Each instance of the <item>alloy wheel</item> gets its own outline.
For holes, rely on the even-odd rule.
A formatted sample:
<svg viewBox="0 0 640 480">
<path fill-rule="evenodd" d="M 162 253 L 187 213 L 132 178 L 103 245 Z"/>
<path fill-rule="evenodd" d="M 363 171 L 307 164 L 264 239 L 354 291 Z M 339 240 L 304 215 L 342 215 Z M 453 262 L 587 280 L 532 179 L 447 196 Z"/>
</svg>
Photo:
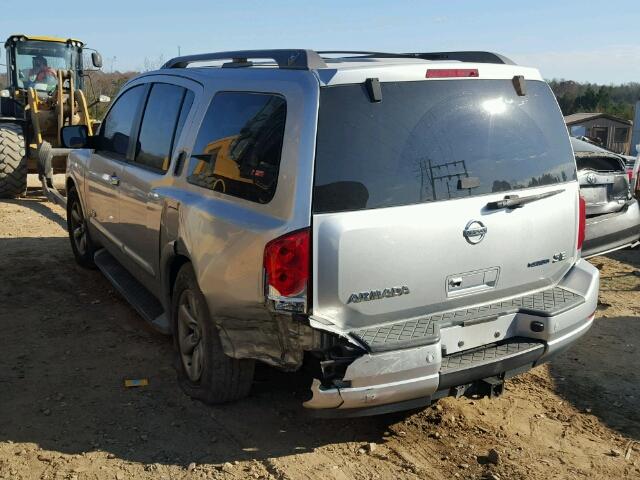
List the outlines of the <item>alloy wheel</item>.
<svg viewBox="0 0 640 480">
<path fill-rule="evenodd" d="M 83 216 L 81 206 L 79 201 L 75 201 L 72 205 L 71 210 L 71 230 L 74 243 L 80 256 L 87 254 L 88 242 L 86 226 Z"/>
<path fill-rule="evenodd" d="M 193 293 L 188 289 L 183 291 L 180 297 L 178 305 L 178 341 L 181 359 L 185 371 L 189 379 L 193 382 L 197 382 L 200 378 L 202 374 L 204 355 L 204 347 L 202 335 L 202 322 L 196 306 L 195 298 Z"/>
</svg>

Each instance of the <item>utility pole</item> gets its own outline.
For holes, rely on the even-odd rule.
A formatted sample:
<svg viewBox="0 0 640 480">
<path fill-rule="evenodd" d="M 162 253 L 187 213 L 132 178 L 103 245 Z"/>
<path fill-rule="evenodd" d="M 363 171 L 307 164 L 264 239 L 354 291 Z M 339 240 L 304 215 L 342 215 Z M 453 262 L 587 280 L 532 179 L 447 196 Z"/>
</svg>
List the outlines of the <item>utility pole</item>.
<svg viewBox="0 0 640 480">
<path fill-rule="evenodd" d="M 179 44 L 177 47 L 178 52 L 178 56 L 181 56 L 181 48 Z"/>
</svg>

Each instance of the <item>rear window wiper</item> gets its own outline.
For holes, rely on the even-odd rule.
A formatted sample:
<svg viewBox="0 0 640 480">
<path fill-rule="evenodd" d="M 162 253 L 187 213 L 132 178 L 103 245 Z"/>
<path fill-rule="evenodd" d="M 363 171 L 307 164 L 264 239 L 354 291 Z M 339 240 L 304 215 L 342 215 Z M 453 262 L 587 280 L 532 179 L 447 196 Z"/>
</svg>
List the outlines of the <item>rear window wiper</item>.
<svg viewBox="0 0 640 480">
<path fill-rule="evenodd" d="M 486 203 L 486 209 L 493 210 L 507 208 L 511 209 L 520 208 L 526 204 L 530 203 L 562 193 L 564 189 L 557 190 L 529 196 L 521 197 L 517 195 L 506 195 L 503 200 Z"/>
</svg>

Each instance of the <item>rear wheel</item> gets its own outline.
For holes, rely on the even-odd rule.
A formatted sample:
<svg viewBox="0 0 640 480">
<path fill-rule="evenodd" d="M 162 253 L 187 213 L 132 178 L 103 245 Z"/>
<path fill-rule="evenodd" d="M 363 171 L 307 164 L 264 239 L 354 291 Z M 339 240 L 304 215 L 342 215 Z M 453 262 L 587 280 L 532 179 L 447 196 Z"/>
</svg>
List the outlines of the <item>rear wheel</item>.
<svg viewBox="0 0 640 480">
<path fill-rule="evenodd" d="M 27 185 L 27 162 L 24 138 L 21 125 L 10 123 L 4 123 L 0 125 L 0 198 L 12 198 L 22 196 L 26 193 Z"/>
<path fill-rule="evenodd" d="M 67 227 L 73 253 L 76 261 L 81 267 L 92 269 L 96 267 L 93 259 L 96 249 L 90 237 L 81 203 L 75 187 L 70 187 L 67 198 Z"/>
<path fill-rule="evenodd" d="M 197 283 L 194 271 L 190 264 L 184 264 L 177 275 L 172 298 L 172 320 L 178 367 L 178 378 L 180 386 L 187 395 L 210 404 L 217 404 L 237 400 L 248 395 L 252 384 L 255 362 L 247 359 L 238 360 L 227 356 L 223 351 L 219 332 L 210 317 L 205 299 Z"/>
</svg>

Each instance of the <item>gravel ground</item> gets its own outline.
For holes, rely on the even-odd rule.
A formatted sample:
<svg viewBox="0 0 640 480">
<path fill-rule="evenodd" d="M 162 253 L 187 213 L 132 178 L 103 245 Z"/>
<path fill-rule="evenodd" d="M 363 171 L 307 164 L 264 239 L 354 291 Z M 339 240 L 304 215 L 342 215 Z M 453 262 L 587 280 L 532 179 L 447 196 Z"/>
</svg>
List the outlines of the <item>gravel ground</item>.
<svg viewBox="0 0 640 480">
<path fill-rule="evenodd" d="M 603 276 L 597 321 L 589 334 L 556 361 L 508 382 L 505 394 L 497 400 L 446 399 L 431 408 L 400 414 L 352 420 L 313 420 L 300 407 L 302 377 L 261 369 L 250 397 L 232 405 L 210 407 L 185 397 L 176 385 L 171 340 L 153 332 L 121 298 L 99 272 L 83 270 L 74 263 L 65 230 L 64 211 L 31 191 L 26 199 L 0 202 L 0 326 L 0 479 L 192 479 L 215 478 L 313 479 L 455 478 L 532 479 L 567 478 L 640 478 L 640 252 L 636 249 L 593 259 Z M 124 379 L 148 378 L 148 387 L 124 388 Z"/>
</svg>

